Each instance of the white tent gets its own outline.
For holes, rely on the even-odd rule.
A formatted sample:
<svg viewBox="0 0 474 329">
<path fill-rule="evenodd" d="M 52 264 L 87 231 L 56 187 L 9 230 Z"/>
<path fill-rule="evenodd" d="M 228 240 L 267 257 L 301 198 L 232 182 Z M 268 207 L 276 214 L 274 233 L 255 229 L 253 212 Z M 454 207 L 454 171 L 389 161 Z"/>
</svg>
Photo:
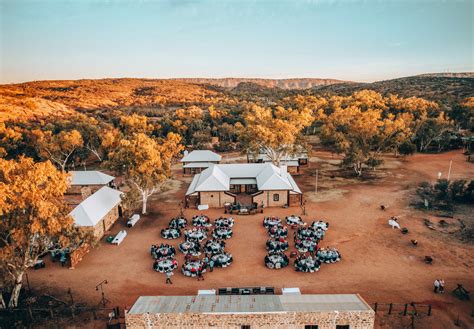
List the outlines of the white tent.
<svg viewBox="0 0 474 329">
<path fill-rule="evenodd" d="M 106 174 L 99 171 L 71 171 L 71 186 L 78 185 L 105 185 L 112 181 L 115 177 Z"/>
</svg>

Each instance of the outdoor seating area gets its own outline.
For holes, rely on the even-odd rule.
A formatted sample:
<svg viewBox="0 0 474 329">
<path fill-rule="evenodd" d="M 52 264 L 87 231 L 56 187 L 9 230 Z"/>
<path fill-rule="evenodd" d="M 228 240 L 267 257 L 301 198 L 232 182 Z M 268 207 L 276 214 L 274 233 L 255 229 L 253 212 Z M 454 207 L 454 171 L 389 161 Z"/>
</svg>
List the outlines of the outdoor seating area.
<svg viewBox="0 0 474 329">
<path fill-rule="evenodd" d="M 319 257 L 314 257 L 310 255 L 307 256 L 298 256 L 295 261 L 294 266 L 295 266 L 295 270 L 299 272 L 312 273 L 320 270 L 321 261 L 317 258 Z"/>
<path fill-rule="evenodd" d="M 214 237 L 212 238 L 225 240 L 231 238 L 233 234 L 232 228 L 231 227 L 227 227 L 223 226 L 225 227 L 217 227 L 214 229 L 212 235 Z"/>
<path fill-rule="evenodd" d="M 204 246 L 204 249 L 205 253 L 212 255 L 223 253 L 225 248 L 225 242 L 221 240 L 211 239 L 213 240 L 207 240 Z"/>
<path fill-rule="evenodd" d="M 216 219 L 214 225 L 219 228 L 222 227 L 229 227 L 229 228 L 233 227 L 234 223 L 234 219 L 230 217 L 228 218 L 222 217 L 218 217 L 220 218 Z"/>
<path fill-rule="evenodd" d="M 196 227 L 211 227 L 212 225 L 212 224 L 208 216 L 202 215 L 197 215 L 192 218 L 192 225 Z"/>
<path fill-rule="evenodd" d="M 176 239 L 180 237 L 181 235 L 180 229 L 169 227 L 168 228 L 162 229 L 161 232 L 161 237 L 165 239 Z"/>
<path fill-rule="evenodd" d="M 171 219 L 167 228 L 161 230 L 161 236 L 165 239 L 176 239 L 184 235 L 184 241 L 178 244 L 177 249 L 185 255 L 185 261 L 181 267 L 181 272 L 184 276 L 201 278 L 208 268 L 212 272 L 214 268 L 225 268 L 231 265 L 233 261 L 232 254 L 225 251 L 225 244 L 224 240 L 232 237 L 234 222 L 233 218 L 220 217 L 215 220 L 213 225 L 208 216 L 202 215 L 193 216 L 192 222 L 193 227 L 186 229 L 188 222 L 185 217 L 179 216 Z M 155 260 L 153 266 L 154 270 L 161 273 L 166 273 L 174 271 L 178 266 L 175 247 L 169 244 L 162 243 L 159 245 L 152 245 L 150 251 L 152 256 Z M 213 238 L 208 238 L 208 230 L 214 226 Z M 201 254 L 206 255 L 200 259 Z M 184 229 L 183 234 L 181 234 L 181 229 Z"/>
<path fill-rule="evenodd" d="M 317 255 L 321 262 L 326 263 L 335 263 L 340 261 L 341 260 L 341 256 L 339 252 L 336 248 L 322 248 L 318 250 Z"/>
<path fill-rule="evenodd" d="M 265 264 L 267 268 L 274 269 L 280 269 L 286 267 L 289 263 L 289 259 L 287 255 L 282 252 L 276 252 L 274 253 L 269 253 L 269 254 L 265 256 Z"/>
<path fill-rule="evenodd" d="M 199 260 L 190 260 L 185 262 L 182 266 L 182 267 L 181 271 L 184 276 L 191 277 L 196 277 L 198 274 L 198 272 L 205 273 L 206 271 L 206 267 L 203 261 Z"/>
<path fill-rule="evenodd" d="M 291 226 L 296 225 L 304 225 L 304 224 L 303 220 L 300 217 L 293 215 L 286 217 L 286 223 Z"/>
<path fill-rule="evenodd" d="M 169 223 L 169 227 L 178 229 L 182 229 L 186 227 L 187 225 L 187 219 L 183 217 L 178 217 L 171 219 Z"/>
<path fill-rule="evenodd" d="M 341 260 L 341 256 L 338 250 L 334 248 L 319 248 L 319 244 L 329 227 L 329 223 L 322 220 L 313 221 L 310 227 L 300 216 L 290 215 L 285 218 L 287 223 L 294 232 L 294 250 L 289 251 L 291 258 L 295 258 L 294 267 L 297 272 L 310 273 L 318 272 L 322 263 L 334 263 Z M 285 253 L 290 247 L 286 238 L 288 234 L 288 227 L 282 225 L 280 218 L 274 216 L 264 217 L 263 225 L 267 230 L 270 237 L 266 243 L 266 249 L 268 252 L 264 259 L 266 267 L 272 269 L 280 269 L 286 267 L 289 262 L 289 258 Z"/>
<path fill-rule="evenodd" d="M 193 227 L 192 229 L 187 230 L 184 232 L 185 240 L 188 241 L 196 241 L 200 242 L 207 238 L 207 232 L 205 228 L 201 226 L 200 228 Z"/>
<path fill-rule="evenodd" d="M 195 256 L 199 256 L 201 253 L 200 246 L 199 242 L 195 241 L 187 241 L 180 243 L 178 247 L 180 251 L 181 252 L 186 255 L 191 254 L 189 255 Z"/>
<path fill-rule="evenodd" d="M 215 265 L 213 266 L 218 267 L 225 268 L 229 266 L 230 266 L 233 261 L 233 258 L 231 254 L 229 253 L 224 252 L 222 253 L 216 254 L 211 256 L 211 260 L 213 261 Z"/>
<path fill-rule="evenodd" d="M 263 226 L 268 229 L 269 227 L 276 226 L 281 224 L 281 219 L 280 219 L 276 217 L 265 217 L 263 221 Z"/>
<path fill-rule="evenodd" d="M 289 247 L 288 241 L 282 238 L 278 239 L 274 239 L 270 238 L 272 239 L 267 240 L 266 247 L 267 251 L 272 252 L 276 252 L 287 251 Z"/>
<path fill-rule="evenodd" d="M 154 259 L 160 259 L 168 257 L 174 257 L 176 253 L 176 251 L 174 247 L 168 244 L 163 244 L 163 243 L 158 246 L 154 245 L 152 245 L 150 250 L 151 254 Z"/>
<path fill-rule="evenodd" d="M 177 268 L 178 267 L 178 263 L 176 259 L 172 258 L 164 258 L 155 260 L 153 265 L 153 269 L 158 272 L 163 273 L 171 272 Z"/>
</svg>

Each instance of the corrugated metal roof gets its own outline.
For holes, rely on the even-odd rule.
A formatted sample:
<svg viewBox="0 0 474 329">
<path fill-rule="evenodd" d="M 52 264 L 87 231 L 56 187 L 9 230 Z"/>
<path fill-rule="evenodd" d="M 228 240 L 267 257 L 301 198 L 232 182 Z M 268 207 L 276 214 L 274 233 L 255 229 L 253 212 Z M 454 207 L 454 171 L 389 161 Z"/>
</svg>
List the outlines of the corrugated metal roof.
<svg viewBox="0 0 474 329">
<path fill-rule="evenodd" d="M 161 313 L 260 313 L 285 312 L 317 312 L 338 311 L 342 312 L 349 311 L 371 311 L 370 307 L 356 294 L 306 295 L 291 294 L 289 295 L 209 295 L 187 296 L 140 296 L 129 312 L 131 314 L 140 314 L 148 312 L 152 314 Z"/>
<path fill-rule="evenodd" d="M 207 162 L 192 162 L 188 163 L 187 162 L 184 166 L 183 164 L 183 168 L 206 168 L 215 163 Z"/>
<path fill-rule="evenodd" d="M 76 208 L 74 208 L 70 214 L 77 226 L 94 226 L 111 210 L 121 202 L 121 196 L 123 193 L 117 190 L 105 186 L 103 187 L 80 203 Z"/>
<path fill-rule="evenodd" d="M 195 150 L 184 156 L 181 160 L 181 162 L 220 162 L 222 157 L 218 154 L 208 150 Z"/>
<path fill-rule="evenodd" d="M 71 171 L 71 185 L 106 185 L 116 177 L 114 177 L 106 174 L 99 171 Z"/>
</svg>

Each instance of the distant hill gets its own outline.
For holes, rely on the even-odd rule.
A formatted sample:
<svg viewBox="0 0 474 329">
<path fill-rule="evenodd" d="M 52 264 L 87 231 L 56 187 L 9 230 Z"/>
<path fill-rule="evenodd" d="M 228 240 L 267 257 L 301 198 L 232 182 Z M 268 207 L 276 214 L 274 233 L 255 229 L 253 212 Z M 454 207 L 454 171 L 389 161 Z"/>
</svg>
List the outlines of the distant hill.
<svg viewBox="0 0 474 329">
<path fill-rule="evenodd" d="M 318 86 L 324 86 L 346 82 L 340 80 L 332 79 L 310 78 L 273 79 L 247 78 L 223 78 L 219 79 L 209 78 L 183 78 L 181 79 L 172 79 L 175 80 L 193 83 L 215 85 L 220 87 L 232 89 L 243 83 L 251 83 L 268 88 L 293 89 L 306 89 Z"/>
<path fill-rule="evenodd" d="M 416 96 L 446 104 L 451 104 L 459 102 L 465 98 L 474 96 L 474 79 L 473 73 L 462 73 L 463 77 L 448 77 L 442 74 L 430 74 L 387 80 L 370 83 L 345 83 L 326 86 L 314 87 L 308 93 L 315 94 L 334 94 L 349 95 L 356 91 L 366 89 L 374 90 L 383 94 L 395 94 L 404 97 L 409 97 Z"/>
<path fill-rule="evenodd" d="M 216 87 L 171 80 L 143 79 L 101 79 L 99 80 L 73 80 L 51 81 L 37 81 L 18 84 L 0 85 L 0 121 L 11 119 L 25 119 L 46 116 L 55 113 L 59 114 L 72 112 L 77 109 L 88 110 L 123 107 L 151 107 L 178 106 L 197 104 L 211 104 L 227 97 L 223 92 Z"/>
</svg>

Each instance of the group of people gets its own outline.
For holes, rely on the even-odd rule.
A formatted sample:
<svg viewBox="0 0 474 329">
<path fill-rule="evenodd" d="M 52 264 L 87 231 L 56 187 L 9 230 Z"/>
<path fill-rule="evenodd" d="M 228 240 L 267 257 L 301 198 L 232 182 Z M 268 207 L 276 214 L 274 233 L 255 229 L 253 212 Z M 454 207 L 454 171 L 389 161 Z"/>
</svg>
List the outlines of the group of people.
<svg viewBox="0 0 474 329">
<path fill-rule="evenodd" d="M 311 255 L 301 254 L 299 254 L 295 260 L 295 270 L 301 272 L 308 272 L 312 273 L 319 270 L 321 263 L 320 259 Z"/>
<path fill-rule="evenodd" d="M 444 293 L 444 287 L 445 283 L 443 279 L 436 279 L 434 282 L 434 293 Z"/>
<path fill-rule="evenodd" d="M 181 268 L 183 275 L 191 277 L 197 277 L 198 280 L 204 280 L 203 274 L 208 270 L 212 273 L 215 267 L 227 267 L 232 263 L 233 259 L 231 254 L 225 252 L 225 243 L 223 240 L 232 236 L 232 227 L 235 223 L 233 218 L 218 217 L 214 222 L 215 226 L 214 232 L 220 232 L 212 239 L 208 239 L 205 243 L 201 243 L 207 238 L 208 230 L 213 226 L 208 216 L 203 215 L 193 216 L 192 223 L 193 227 L 184 231 L 185 241 L 179 244 L 179 249 L 185 256 L 185 261 Z M 161 243 L 159 246 L 153 244 L 150 251 L 155 261 L 152 267 L 157 271 L 165 273 L 166 277 L 166 284 L 172 284 L 173 270 L 178 267 L 178 262 L 174 257 L 176 252 L 174 247 L 168 244 Z M 166 239 L 174 239 L 181 236 L 181 229 L 186 228 L 188 222 L 186 218 L 180 216 L 170 220 L 168 227 L 161 230 L 161 236 Z M 201 252 L 204 252 L 205 256 L 200 260 Z"/>
</svg>

